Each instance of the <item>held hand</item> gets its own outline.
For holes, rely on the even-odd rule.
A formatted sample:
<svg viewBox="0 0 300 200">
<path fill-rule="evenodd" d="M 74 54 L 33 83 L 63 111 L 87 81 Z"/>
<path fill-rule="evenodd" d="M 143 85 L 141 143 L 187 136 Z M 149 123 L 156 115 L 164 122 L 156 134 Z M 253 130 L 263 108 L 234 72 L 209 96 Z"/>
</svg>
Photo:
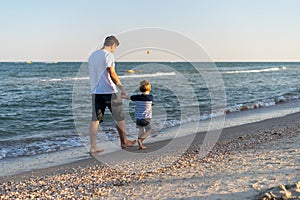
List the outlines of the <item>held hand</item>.
<svg viewBox="0 0 300 200">
<path fill-rule="evenodd" d="M 129 100 L 130 98 L 130 96 L 126 94 L 127 95 L 121 95 L 122 100 L 123 99 L 125 99 Z"/>
<path fill-rule="evenodd" d="M 122 85 L 119 85 L 119 87 L 121 91 L 121 98 L 126 99 L 130 99 L 130 96 L 128 96 Z"/>
<path fill-rule="evenodd" d="M 126 97 L 127 93 L 124 91 L 125 90 L 121 91 L 121 95 L 125 95 Z"/>
</svg>

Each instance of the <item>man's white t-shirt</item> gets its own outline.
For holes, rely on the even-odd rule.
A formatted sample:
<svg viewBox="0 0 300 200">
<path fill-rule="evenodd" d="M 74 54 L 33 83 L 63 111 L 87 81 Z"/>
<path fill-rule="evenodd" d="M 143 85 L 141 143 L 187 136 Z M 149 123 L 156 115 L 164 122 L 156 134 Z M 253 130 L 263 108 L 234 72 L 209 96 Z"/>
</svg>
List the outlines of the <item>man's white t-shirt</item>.
<svg viewBox="0 0 300 200">
<path fill-rule="evenodd" d="M 88 64 L 89 68 L 90 84 L 91 90 L 91 94 L 111 94 L 116 93 L 118 92 L 117 87 L 113 82 L 107 70 L 107 68 L 116 66 L 115 65 L 114 58 L 113 54 L 105 50 L 100 49 L 102 50 L 97 50 L 94 52 L 92 54 L 89 58 Z"/>
</svg>

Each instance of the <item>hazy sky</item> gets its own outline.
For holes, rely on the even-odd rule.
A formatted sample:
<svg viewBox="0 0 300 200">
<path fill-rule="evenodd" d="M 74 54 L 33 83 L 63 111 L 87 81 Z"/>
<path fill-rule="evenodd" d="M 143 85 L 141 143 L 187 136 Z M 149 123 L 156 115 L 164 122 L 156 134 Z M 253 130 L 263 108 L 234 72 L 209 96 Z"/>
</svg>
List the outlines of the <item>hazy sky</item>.
<svg viewBox="0 0 300 200">
<path fill-rule="evenodd" d="M 300 0 L 147 0 L 117 0 L 113 1 L 105 0 L 0 0 L 0 61 L 24 61 L 28 60 L 51 61 L 78 61 L 85 60 L 102 42 L 104 37 L 112 34 L 117 35 L 122 32 L 138 28 L 149 27 L 157 27 L 176 31 L 190 38 L 203 47 L 211 58 L 215 61 L 300 61 Z"/>
</svg>

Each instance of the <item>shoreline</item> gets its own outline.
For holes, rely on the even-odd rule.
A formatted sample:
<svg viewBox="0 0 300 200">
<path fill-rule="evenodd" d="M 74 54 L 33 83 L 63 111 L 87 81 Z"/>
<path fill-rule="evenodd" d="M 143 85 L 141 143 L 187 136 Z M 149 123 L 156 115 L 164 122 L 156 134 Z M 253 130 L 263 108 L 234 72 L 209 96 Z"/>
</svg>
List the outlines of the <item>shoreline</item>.
<svg viewBox="0 0 300 200">
<path fill-rule="evenodd" d="M 288 117 L 290 121 L 297 122 L 297 120 L 287 116 L 297 115 L 298 112 L 291 113 L 291 107 L 296 108 L 300 106 L 300 100 L 296 100 L 269 107 L 264 107 L 256 109 L 230 113 L 226 115 L 224 127 L 220 136 L 219 140 L 229 139 L 231 136 L 236 137 L 249 132 L 250 129 L 253 133 L 262 129 L 262 128 L 257 129 L 258 126 L 262 126 L 266 129 L 272 128 L 276 123 L 276 127 L 280 127 L 282 117 L 283 118 Z M 67 150 L 33 156 L 20 157 L 4 159 L 0 160 L 0 167 L 3 169 L 0 175 L 0 178 L 4 176 L 15 175 L 38 170 L 42 170 L 46 168 L 50 168 L 63 165 L 66 165 L 90 159 L 87 147 L 83 146 L 83 147 L 72 148 Z M 191 142 L 190 137 L 195 137 L 195 141 L 201 142 L 204 138 L 204 133 L 207 129 L 209 120 L 204 120 L 199 123 L 193 122 L 181 125 L 182 129 L 178 130 L 178 127 L 173 127 L 166 130 L 163 134 L 148 138 L 145 142 L 145 144 L 150 145 L 151 149 L 158 149 L 167 144 L 170 140 L 175 138 L 181 140 L 187 137 L 190 144 Z M 114 153 L 117 154 L 121 151 L 118 144 L 118 141 L 103 143 L 101 145 L 105 150 L 104 154 L 108 156 Z M 274 118 L 267 118 L 270 116 L 274 116 Z M 196 133 L 198 134 L 190 135 L 192 133 Z M 196 125 L 199 129 L 195 129 Z M 248 131 L 243 131 L 243 129 Z"/>
<path fill-rule="evenodd" d="M 246 156 L 243 165 L 247 170 L 254 171 L 249 167 L 254 164 L 250 162 L 263 155 L 266 156 L 261 160 L 266 160 L 265 165 L 278 165 L 280 170 L 281 164 L 277 162 L 268 157 L 268 152 L 280 152 L 271 156 L 275 157 L 284 155 L 291 150 L 283 145 L 299 145 L 299 136 L 300 124 L 299 126 L 300 113 L 294 113 L 285 116 L 237 126 L 234 127 L 224 128 L 218 142 L 212 151 L 207 157 L 199 158 L 199 145 L 203 140 L 203 133 L 198 133 L 194 139 L 191 148 L 187 151 L 181 152 L 180 148 L 172 149 L 164 155 L 152 158 L 147 155 L 152 150 L 159 149 L 163 146 L 167 145 L 169 141 L 163 141 L 146 144 L 149 148 L 148 152 L 141 153 L 135 148 L 130 148 L 129 152 L 138 153 L 142 156 L 135 160 L 130 160 L 122 162 L 117 159 L 110 160 L 111 164 L 105 165 L 92 158 L 88 158 L 62 165 L 41 169 L 33 170 L 10 176 L 4 176 L 0 177 L 0 182 L 2 186 L 6 185 L 18 185 L 25 182 L 30 182 L 32 186 L 20 189 L 20 194 L 30 191 L 30 187 L 36 188 L 31 183 L 35 181 L 44 181 L 52 183 L 58 181 L 62 178 L 72 188 L 74 184 L 79 182 L 78 177 L 83 182 L 90 176 L 99 177 L 90 183 L 93 187 L 93 192 L 82 193 L 82 197 L 94 195 L 99 196 L 104 195 L 111 197 L 115 195 L 115 199 L 121 198 L 131 186 L 134 189 L 140 188 L 144 184 L 154 188 L 159 186 L 161 191 L 165 190 L 166 186 L 162 185 L 163 179 L 170 176 L 173 178 L 178 176 L 173 174 L 173 169 L 180 174 L 180 183 L 184 183 L 184 192 L 178 192 L 179 197 L 190 194 L 185 189 L 189 187 L 185 184 L 190 182 L 191 174 L 195 176 L 200 176 L 199 172 L 204 173 L 218 173 L 213 170 L 223 169 L 225 173 L 229 162 L 237 171 L 239 168 L 239 155 Z M 258 180 L 252 184 L 258 183 L 261 188 L 251 186 L 252 190 L 248 193 L 243 192 L 241 195 L 252 196 L 257 195 L 269 186 L 275 187 L 276 180 L 285 181 L 283 184 L 293 184 L 299 176 L 299 159 L 293 161 L 295 166 L 291 165 L 288 173 L 293 172 L 295 177 L 288 179 L 288 174 L 284 174 L 284 170 L 279 172 L 285 177 L 276 178 L 268 184 L 263 184 Z M 122 157 L 124 152 L 120 151 L 97 157 L 98 159 L 102 159 Z M 235 171 L 231 171 L 226 176 L 230 184 L 235 184 L 233 179 L 229 177 L 234 175 Z M 39 188 L 46 193 L 45 185 L 40 183 Z M 185 138 L 175 138 L 179 145 Z M 192 179 L 193 184 L 199 184 L 200 179 Z M 225 195 L 226 191 L 215 191 L 220 195 Z M 214 197 L 214 190 L 210 190 L 210 197 Z M 299 149 L 294 150 L 295 156 L 299 155 Z M 69 190 L 68 194 L 75 194 L 77 192 Z M 62 194 L 52 194 L 52 196 L 61 197 Z M 6 191 L 0 187 L 1 193 L 6 194 Z M 162 161 L 169 164 L 163 166 L 162 167 Z M 154 194 L 161 195 L 163 194 L 153 191 Z M 211 168 L 203 168 L 202 165 L 207 166 Z M 242 177 L 236 177 L 242 182 Z M 217 188 L 222 188 L 219 182 Z M 133 172 L 127 169 L 134 168 Z M 255 180 L 249 178 L 250 182 Z M 180 188 L 180 187 L 180 184 L 175 186 Z M 226 193 L 230 194 L 230 189 Z M 150 171 L 151 164 L 153 168 Z M 271 159 L 269 163 L 267 159 Z M 138 165 L 135 161 L 139 161 Z M 170 181 L 168 185 L 172 185 Z"/>
<path fill-rule="evenodd" d="M 0 160 L 0 166 L 4 169 L 11 166 L 10 161 L 14 164 L 30 162 L 30 165 L 26 166 L 29 169 L 20 169 L 19 170 L 17 166 L 15 171 L 3 171 L 0 175 L 0 182 L 7 177 L 16 176 L 26 175 L 32 173 L 38 173 L 45 170 L 55 171 L 55 170 L 60 168 L 64 169 L 70 168 L 67 166 L 79 166 L 84 165 L 88 163 L 99 163 L 97 156 L 101 158 L 101 156 L 106 157 L 113 157 L 125 151 L 116 146 L 103 153 L 105 154 L 96 155 L 96 159 L 90 156 L 86 147 L 80 147 L 69 150 L 56 152 L 48 154 L 44 154 L 31 157 L 23 157 L 4 160 L 5 161 L 9 160 L 8 164 L 4 164 Z M 250 133 L 254 134 L 259 132 L 263 132 L 275 128 L 280 129 L 297 123 L 300 118 L 300 112 L 298 112 L 279 117 L 273 118 L 251 123 L 227 127 L 223 129 L 218 140 L 219 141 L 225 141 L 239 137 Z M 158 141 L 145 140 L 145 145 L 149 146 L 148 150 L 144 151 L 144 153 L 148 153 L 162 148 L 168 144 L 172 139 L 166 138 L 161 138 L 164 140 Z M 187 139 L 192 145 L 196 145 L 202 142 L 205 136 L 205 132 L 199 132 L 194 135 L 185 136 L 176 138 L 174 139 L 179 141 Z M 140 152 L 134 147 L 128 149 L 132 152 Z M 43 162 L 47 161 L 47 157 L 50 157 L 48 165 L 43 163 Z M 192 142 L 191 141 L 190 137 L 194 138 Z M 52 162 L 54 157 L 56 162 Z"/>
</svg>

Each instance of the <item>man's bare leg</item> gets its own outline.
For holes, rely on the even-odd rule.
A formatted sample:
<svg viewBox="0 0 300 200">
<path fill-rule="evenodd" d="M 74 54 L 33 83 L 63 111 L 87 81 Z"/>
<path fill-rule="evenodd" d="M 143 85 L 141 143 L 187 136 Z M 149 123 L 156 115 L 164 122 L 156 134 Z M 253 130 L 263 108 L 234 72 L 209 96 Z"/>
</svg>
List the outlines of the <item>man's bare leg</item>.
<svg viewBox="0 0 300 200">
<path fill-rule="evenodd" d="M 119 135 L 121 143 L 121 148 L 124 149 L 124 148 L 133 146 L 136 142 L 136 140 L 127 140 L 126 135 L 126 131 L 125 120 L 124 120 L 117 122 L 116 128 L 117 128 Z"/>
<path fill-rule="evenodd" d="M 91 146 L 90 147 L 90 151 L 91 155 L 93 153 L 98 153 L 104 151 L 103 149 L 98 148 L 96 142 L 97 136 L 99 125 L 99 121 L 92 121 L 90 125 L 90 130 L 89 130 Z"/>
</svg>

